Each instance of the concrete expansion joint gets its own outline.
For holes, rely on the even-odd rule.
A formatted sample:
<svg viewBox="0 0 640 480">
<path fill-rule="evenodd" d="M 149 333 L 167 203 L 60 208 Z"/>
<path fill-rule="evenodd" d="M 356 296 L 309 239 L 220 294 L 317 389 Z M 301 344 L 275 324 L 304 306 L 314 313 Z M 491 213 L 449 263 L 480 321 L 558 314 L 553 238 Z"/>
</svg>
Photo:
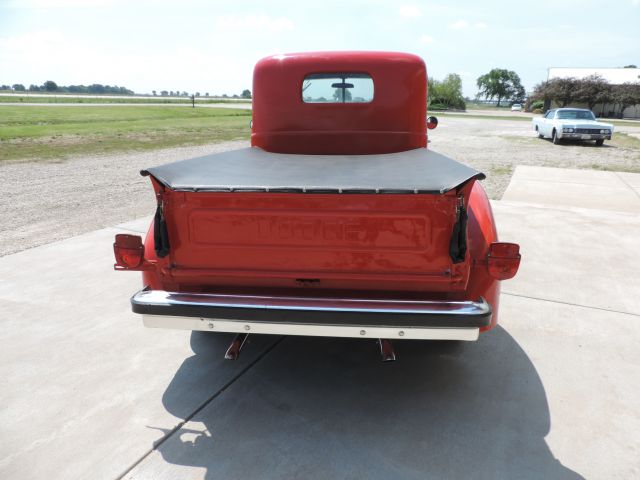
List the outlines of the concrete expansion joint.
<svg viewBox="0 0 640 480">
<path fill-rule="evenodd" d="M 246 366 L 242 370 L 207 399 L 190 414 L 176 425 L 176 426 L 158 440 L 154 442 L 153 447 L 147 451 L 121 474 L 115 480 L 121 480 L 128 474 L 145 460 L 149 455 L 155 451 L 185 425 L 189 422 L 199 413 L 204 409 L 213 401 L 258 363 L 281 343 L 285 337 L 283 335 Z"/>
<path fill-rule="evenodd" d="M 634 189 L 632 185 L 627 182 L 622 176 L 620 176 L 618 172 L 613 172 L 616 177 L 617 178 L 623 183 L 639 198 L 640 198 L 640 193 Z"/>
<path fill-rule="evenodd" d="M 640 314 L 617 310 L 594 306 L 588 305 L 579 304 L 571 302 L 562 301 L 519 294 L 502 291 L 500 295 L 504 295 L 528 299 L 546 302 L 578 307 L 594 310 L 596 310 L 619 314 L 628 315 L 636 317 L 640 317 Z"/>
</svg>

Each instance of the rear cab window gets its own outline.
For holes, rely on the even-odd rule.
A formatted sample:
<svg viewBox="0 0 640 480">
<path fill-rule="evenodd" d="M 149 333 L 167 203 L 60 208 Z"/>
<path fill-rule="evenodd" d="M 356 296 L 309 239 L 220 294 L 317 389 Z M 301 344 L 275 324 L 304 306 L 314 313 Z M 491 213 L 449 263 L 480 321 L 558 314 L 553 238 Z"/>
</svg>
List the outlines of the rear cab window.
<svg viewBox="0 0 640 480">
<path fill-rule="evenodd" d="M 374 97 L 374 87 L 373 80 L 369 74 L 363 73 L 339 73 L 315 73 L 307 75 L 302 82 L 302 100 L 306 103 L 370 103 Z"/>
</svg>

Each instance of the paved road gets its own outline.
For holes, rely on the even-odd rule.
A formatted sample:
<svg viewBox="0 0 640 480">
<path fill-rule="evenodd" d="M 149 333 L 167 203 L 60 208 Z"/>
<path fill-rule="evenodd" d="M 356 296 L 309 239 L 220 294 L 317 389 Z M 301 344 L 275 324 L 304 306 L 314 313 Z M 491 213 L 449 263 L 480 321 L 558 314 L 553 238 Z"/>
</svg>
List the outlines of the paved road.
<svg viewBox="0 0 640 480">
<path fill-rule="evenodd" d="M 0 106 L 27 106 L 50 107 L 107 107 L 140 106 L 182 107 L 192 107 L 192 103 L 38 103 L 34 102 L 24 103 L 2 103 L 0 100 Z M 227 108 L 251 110 L 252 106 L 251 103 L 200 103 L 196 102 L 196 108 Z"/>
<path fill-rule="evenodd" d="M 397 342 L 398 362 L 380 364 L 374 342 L 344 339 L 252 337 L 238 363 L 221 360 L 230 336 L 146 329 L 129 310 L 128 297 L 139 286 L 138 274 L 112 271 L 111 241 L 117 231 L 144 231 L 148 219 L 97 231 L 0 258 L 1 342 L 0 478 L 137 478 L 308 478 L 516 478 L 520 479 L 637 478 L 640 474 L 640 413 L 638 409 L 640 366 L 638 357 L 640 272 L 632 260 L 640 233 L 640 210 L 622 210 L 606 189 L 620 179 L 625 194 L 640 195 L 640 174 L 613 178 L 606 172 L 573 173 L 565 169 L 517 169 L 503 201 L 493 203 L 501 238 L 521 243 L 524 259 L 518 278 L 504 283 L 499 327 L 474 343 Z M 546 203 L 531 195 L 531 181 L 544 181 L 551 186 Z M 601 209 L 593 209 L 584 190 L 601 194 Z M 563 190 L 578 185 L 573 196 Z"/>
</svg>

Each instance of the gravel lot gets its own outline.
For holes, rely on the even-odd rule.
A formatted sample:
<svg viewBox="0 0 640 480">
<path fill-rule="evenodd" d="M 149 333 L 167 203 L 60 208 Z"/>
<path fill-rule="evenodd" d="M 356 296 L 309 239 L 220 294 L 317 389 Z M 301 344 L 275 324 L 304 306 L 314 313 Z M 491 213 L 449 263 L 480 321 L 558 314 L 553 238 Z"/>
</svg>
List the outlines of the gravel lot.
<svg viewBox="0 0 640 480">
<path fill-rule="evenodd" d="M 161 150 L 152 152 L 72 158 L 63 162 L 29 162 L 0 165 L 0 177 L 4 190 L 0 203 L 0 256 L 5 255 L 152 214 L 156 206 L 149 180 L 138 175 L 141 169 L 156 165 L 215 152 L 247 146 L 248 142 L 236 141 L 217 144 Z M 443 116 L 437 129 L 430 133 L 430 148 L 478 168 L 488 174 L 484 184 L 491 198 L 499 199 L 506 188 L 515 165 L 536 165 L 572 168 L 590 168 L 640 171 L 640 150 L 606 145 L 597 149 L 591 144 L 571 144 L 555 146 L 549 141 L 536 139 L 529 122 L 505 120 L 490 120 Z M 640 123 L 638 127 L 620 127 L 616 130 L 640 135 Z"/>
</svg>

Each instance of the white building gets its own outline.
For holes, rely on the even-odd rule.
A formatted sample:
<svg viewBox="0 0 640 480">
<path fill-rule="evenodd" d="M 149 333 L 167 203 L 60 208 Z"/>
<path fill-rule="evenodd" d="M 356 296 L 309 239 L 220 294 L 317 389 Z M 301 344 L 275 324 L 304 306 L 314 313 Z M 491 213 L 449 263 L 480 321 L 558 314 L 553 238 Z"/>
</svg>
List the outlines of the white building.
<svg viewBox="0 0 640 480">
<path fill-rule="evenodd" d="M 548 69 L 548 80 L 559 78 L 571 78 L 582 79 L 595 74 L 601 76 L 604 80 L 613 85 L 617 85 L 625 83 L 640 83 L 640 68 L 610 68 L 574 67 L 552 67 Z M 618 108 L 613 104 L 597 104 L 593 109 L 596 114 L 611 117 L 616 116 Z M 640 104 L 626 108 L 623 116 L 627 118 L 640 118 Z"/>
</svg>

